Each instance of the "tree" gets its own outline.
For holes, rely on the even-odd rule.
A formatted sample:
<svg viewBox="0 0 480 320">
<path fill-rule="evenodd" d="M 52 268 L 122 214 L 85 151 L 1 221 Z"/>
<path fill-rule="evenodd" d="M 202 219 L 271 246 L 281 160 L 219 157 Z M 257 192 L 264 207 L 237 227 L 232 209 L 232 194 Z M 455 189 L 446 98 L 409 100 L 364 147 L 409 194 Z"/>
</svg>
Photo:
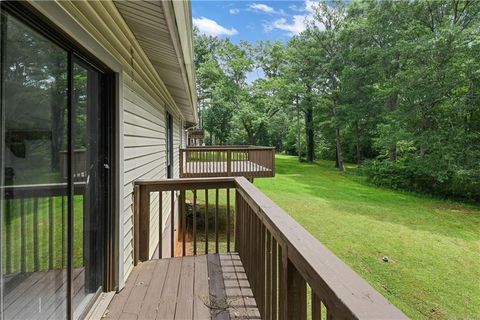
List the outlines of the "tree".
<svg viewBox="0 0 480 320">
<path fill-rule="evenodd" d="M 311 38 L 317 51 L 318 56 L 320 60 L 319 65 L 320 66 L 318 75 L 319 89 L 322 94 L 323 101 L 329 110 L 331 119 L 330 124 L 335 133 L 336 165 L 341 171 L 345 170 L 342 153 L 341 130 L 341 118 L 339 113 L 341 81 L 340 75 L 343 65 L 342 54 L 345 44 L 339 40 L 339 36 L 343 28 L 346 7 L 340 2 L 328 3 L 322 2 L 314 6 L 313 18 L 308 25 L 306 32 L 307 37 Z"/>
</svg>

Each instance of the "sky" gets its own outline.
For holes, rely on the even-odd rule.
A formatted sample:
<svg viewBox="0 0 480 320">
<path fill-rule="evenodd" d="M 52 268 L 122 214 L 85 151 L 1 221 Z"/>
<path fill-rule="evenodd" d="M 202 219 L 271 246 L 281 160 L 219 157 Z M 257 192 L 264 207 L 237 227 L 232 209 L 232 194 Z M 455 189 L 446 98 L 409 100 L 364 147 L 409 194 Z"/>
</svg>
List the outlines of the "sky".
<svg viewBox="0 0 480 320">
<path fill-rule="evenodd" d="M 244 0 L 236 1 L 230 1 L 226 0 L 220 1 L 192 0 L 192 7 L 193 23 L 198 28 L 201 33 L 222 37 L 230 37 L 233 42 L 237 43 L 241 40 L 245 40 L 254 43 L 258 40 L 279 40 L 285 42 L 292 36 L 299 33 L 305 29 L 305 21 L 312 12 L 311 7 L 314 2 L 312 0 L 298 1 L 248 1 Z"/>
<path fill-rule="evenodd" d="M 254 1 L 242 0 L 232 1 L 224 0 L 220 1 L 200 0 L 192 0 L 192 8 L 193 24 L 198 28 L 200 32 L 208 35 L 217 36 L 221 38 L 230 37 L 233 43 L 238 43 L 241 39 L 254 43 L 259 40 L 266 40 L 287 42 L 289 38 L 301 32 L 305 29 L 305 22 L 312 14 L 312 6 L 315 0 L 293 1 L 287 1 L 283 0 L 275 1 Z M 247 82 L 250 83 L 259 78 L 263 78 L 264 75 L 261 69 L 257 69 L 247 74 Z"/>
</svg>

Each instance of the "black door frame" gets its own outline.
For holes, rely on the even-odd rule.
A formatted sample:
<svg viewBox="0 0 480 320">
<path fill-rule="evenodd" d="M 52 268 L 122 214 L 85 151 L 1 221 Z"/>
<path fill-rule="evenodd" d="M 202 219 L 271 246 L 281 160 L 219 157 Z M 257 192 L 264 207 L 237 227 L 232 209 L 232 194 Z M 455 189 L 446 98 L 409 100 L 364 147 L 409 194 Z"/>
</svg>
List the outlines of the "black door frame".
<svg viewBox="0 0 480 320">
<path fill-rule="evenodd" d="M 174 160 L 173 139 L 173 117 L 168 111 L 166 114 L 166 146 L 167 144 L 166 153 L 166 157 L 167 161 L 166 165 L 167 171 L 167 178 L 174 178 Z"/>
<path fill-rule="evenodd" d="M 100 113 L 104 120 L 101 134 L 102 154 L 100 161 L 105 165 L 102 174 L 102 189 L 104 193 L 103 205 L 105 212 L 103 221 L 104 229 L 103 246 L 104 256 L 103 262 L 102 287 L 103 291 L 111 291 L 117 286 L 116 279 L 117 262 L 115 258 L 117 248 L 115 248 L 117 232 L 116 223 L 118 218 L 115 213 L 116 201 L 116 135 L 117 103 L 118 89 L 116 83 L 117 75 L 103 63 L 87 51 L 82 46 L 26 2 L 16 1 L 0 1 L 0 12 L 2 17 L 1 32 L 5 29 L 4 12 L 14 17 L 54 43 L 66 51 L 68 55 L 67 86 L 67 98 L 68 110 L 67 123 L 68 145 L 67 149 L 70 159 L 67 165 L 69 193 L 67 203 L 67 297 L 67 311 L 66 318 L 73 319 L 73 233 L 73 198 L 74 194 L 73 173 L 74 136 L 72 131 L 75 119 L 73 100 L 73 65 L 75 61 L 80 61 L 98 71 L 102 74 L 101 88 L 102 94 L 101 108 Z M 4 73 L 3 66 L 0 70 L 1 89 L 0 100 L 0 112 L 4 113 L 4 106 L 3 81 Z M 3 319 L 3 281 L 0 293 L 0 319 Z M 0 177 L 2 182 L 4 173 L 1 169 Z M 4 274 L 0 263 L 0 275 Z M 88 311 L 88 306 L 82 315 L 85 316 Z M 0 247 L 0 262 L 2 253 Z M 3 34 L 1 41 L 5 40 Z M 3 149 L 1 154 L 3 162 Z"/>
</svg>

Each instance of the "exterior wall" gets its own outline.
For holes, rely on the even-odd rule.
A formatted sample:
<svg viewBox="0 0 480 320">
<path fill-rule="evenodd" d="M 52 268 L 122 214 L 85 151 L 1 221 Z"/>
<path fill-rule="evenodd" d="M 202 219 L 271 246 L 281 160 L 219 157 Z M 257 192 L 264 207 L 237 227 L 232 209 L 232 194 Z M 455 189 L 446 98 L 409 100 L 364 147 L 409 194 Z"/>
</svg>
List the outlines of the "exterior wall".
<svg viewBox="0 0 480 320">
<path fill-rule="evenodd" d="M 155 106 L 153 102 L 146 101 L 149 94 L 137 92 L 142 90 L 130 79 L 128 75 L 124 75 L 124 168 L 124 210 L 123 214 L 124 220 L 124 254 L 125 276 L 133 266 L 133 182 L 139 179 L 166 179 L 166 109 L 163 105 Z M 158 193 L 152 193 L 151 197 L 150 234 L 150 257 L 154 254 L 158 242 L 159 228 L 159 208 Z M 174 177 L 178 178 L 179 173 L 178 152 L 180 145 L 178 126 L 180 122 L 179 117 L 174 117 L 173 139 L 174 149 Z M 163 196 L 163 229 L 169 229 L 170 197 L 166 192 Z"/>
<path fill-rule="evenodd" d="M 167 111 L 174 116 L 174 177 L 179 176 L 178 151 L 180 146 L 183 118 L 160 77 L 156 72 L 137 41 L 111 1 L 94 1 L 90 2 L 72 1 L 39 1 L 32 4 L 81 44 L 95 56 L 110 66 L 115 65 L 114 71 L 118 72 L 119 86 L 118 145 L 120 149 L 118 166 L 120 170 L 118 195 L 119 199 L 118 210 L 120 215 L 119 238 L 119 286 L 123 287 L 124 281 L 132 270 L 133 264 L 133 182 L 138 179 L 159 179 L 166 178 L 166 147 L 165 116 Z M 151 244 L 150 252 L 152 256 L 158 241 L 158 194 L 151 194 Z M 170 197 L 166 193 L 164 200 L 163 224 L 164 229 L 169 221 Z"/>
</svg>

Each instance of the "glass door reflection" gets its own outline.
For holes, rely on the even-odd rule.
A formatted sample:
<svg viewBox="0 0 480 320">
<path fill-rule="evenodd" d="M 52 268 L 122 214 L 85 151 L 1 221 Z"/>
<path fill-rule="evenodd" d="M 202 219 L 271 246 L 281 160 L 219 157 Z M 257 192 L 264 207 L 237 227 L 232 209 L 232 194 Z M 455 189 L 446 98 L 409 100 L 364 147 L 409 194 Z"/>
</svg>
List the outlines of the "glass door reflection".
<svg viewBox="0 0 480 320">
<path fill-rule="evenodd" d="M 62 319 L 66 317 L 66 304 L 67 272 L 66 268 L 67 242 L 67 207 L 68 187 L 64 177 L 65 168 L 63 156 L 67 147 L 67 120 L 68 116 L 67 97 L 68 57 L 67 52 L 7 13 L 2 13 L 2 66 L 3 72 L 2 95 L 2 170 L 4 174 L 2 208 L 2 239 L 3 319 L 38 319 L 55 318 Z"/>
</svg>

